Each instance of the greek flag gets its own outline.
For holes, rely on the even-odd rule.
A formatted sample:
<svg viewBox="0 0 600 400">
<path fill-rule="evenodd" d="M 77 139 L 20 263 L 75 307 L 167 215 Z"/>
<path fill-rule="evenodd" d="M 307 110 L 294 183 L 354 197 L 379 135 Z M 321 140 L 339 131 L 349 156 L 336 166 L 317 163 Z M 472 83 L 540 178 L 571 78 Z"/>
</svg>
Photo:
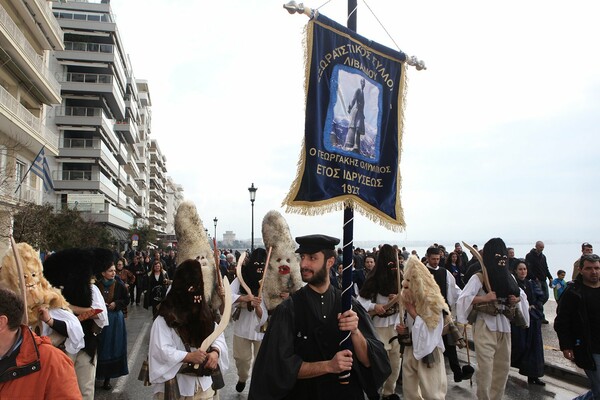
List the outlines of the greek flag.
<svg viewBox="0 0 600 400">
<path fill-rule="evenodd" d="M 38 154 L 31 167 L 31 171 L 40 178 L 41 178 L 43 183 L 44 191 L 48 192 L 55 189 L 54 188 L 48 163 L 44 151 L 44 146 Z"/>
</svg>

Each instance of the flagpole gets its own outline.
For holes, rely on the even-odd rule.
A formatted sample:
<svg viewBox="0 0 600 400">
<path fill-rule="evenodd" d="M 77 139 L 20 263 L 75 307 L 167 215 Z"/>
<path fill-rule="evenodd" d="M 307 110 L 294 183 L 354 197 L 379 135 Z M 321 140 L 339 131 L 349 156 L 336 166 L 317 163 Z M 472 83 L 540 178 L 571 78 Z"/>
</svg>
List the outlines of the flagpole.
<svg viewBox="0 0 600 400">
<path fill-rule="evenodd" d="M 343 233 L 343 263 L 342 286 L 342 313 L 351 309 L 352 301 L 352 280 L 353 258 L 353 232 L 354 210 L 351 204 L 347 204 L 344 210 Z M 348 13 L 347 26 L 349 30 L 356 32 L 357 26 L 357 0 L 348 0 Z M 340 347 L 341 350 L 352 349 L 352 344 L 349 333 L 341 340 Z M 340 384 L 349 384 L 351 371 L 347 371 L 338 376 Z"/>
<path fill-rule="evenodd" d="M 22 178 L 14 193 L 17 193 L 28 174 L 31 170 L 37 159 L 44 149 L 45 147 L 45 145 L 44 144 L 34 159 L 29 168 Z"/>
</svg>

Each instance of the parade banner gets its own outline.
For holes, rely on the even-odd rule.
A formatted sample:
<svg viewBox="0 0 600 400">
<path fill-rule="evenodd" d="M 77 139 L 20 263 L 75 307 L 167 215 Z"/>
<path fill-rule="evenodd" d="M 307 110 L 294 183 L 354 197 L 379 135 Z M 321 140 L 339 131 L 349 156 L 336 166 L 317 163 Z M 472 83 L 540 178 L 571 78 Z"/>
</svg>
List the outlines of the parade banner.
<svg viewBox="0 0 600 400">
<path fill-rule="evenodd" d="M 306 46 L 306 74 L 305 81 L 306 103 L 305 135 L 296 178 L 284 203 L 288 211 L 309 215 L 317 215 L 349 206 L 392 230 L 400 230 L 405 226 L 400 199 L 401 177 L 399 166 L 401 152 L 405 82 L 405 54 L 375 43 L 319 14 L 308 23 Z"/>
</svg>

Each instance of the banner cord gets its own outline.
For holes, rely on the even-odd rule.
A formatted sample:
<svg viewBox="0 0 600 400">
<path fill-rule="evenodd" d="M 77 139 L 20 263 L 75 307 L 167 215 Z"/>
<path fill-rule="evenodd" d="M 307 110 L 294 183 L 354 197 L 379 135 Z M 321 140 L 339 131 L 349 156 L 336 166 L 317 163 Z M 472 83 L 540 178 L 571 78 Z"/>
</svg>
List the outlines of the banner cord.
<svg viewBox="0 0 600 400">
<path fill-rule="evenodd" d="M 401 52 L 403 52 L 402 51 L 394 39 L 378 17 L 367 3 L 366 0 L 362 0 L 365 5 L 366 6 L 385 32 L 394 44 L 395 45 L 397 50 Z"/>
</svg>

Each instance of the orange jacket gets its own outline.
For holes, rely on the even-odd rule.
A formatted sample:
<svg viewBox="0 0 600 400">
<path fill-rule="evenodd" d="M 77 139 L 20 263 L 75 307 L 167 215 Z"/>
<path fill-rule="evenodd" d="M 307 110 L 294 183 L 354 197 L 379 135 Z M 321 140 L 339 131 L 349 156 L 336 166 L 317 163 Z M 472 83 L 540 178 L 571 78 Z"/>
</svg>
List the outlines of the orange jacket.
<svg viewBox="0 0 600 400">
<path fill-rule="evenodd" d="M 0 374 L 0 400 L 11 399 L 64 399 L 73 400 L 82 398 L 78 385 L 73 363 L 65 353 L 51 345 L 49 337 L 40 337 L 34 334 L 28 327 L 23 325 L 20 330 L 23 340 L 16 359 L 16 366 L 10 368 Z"/>
</svg>

